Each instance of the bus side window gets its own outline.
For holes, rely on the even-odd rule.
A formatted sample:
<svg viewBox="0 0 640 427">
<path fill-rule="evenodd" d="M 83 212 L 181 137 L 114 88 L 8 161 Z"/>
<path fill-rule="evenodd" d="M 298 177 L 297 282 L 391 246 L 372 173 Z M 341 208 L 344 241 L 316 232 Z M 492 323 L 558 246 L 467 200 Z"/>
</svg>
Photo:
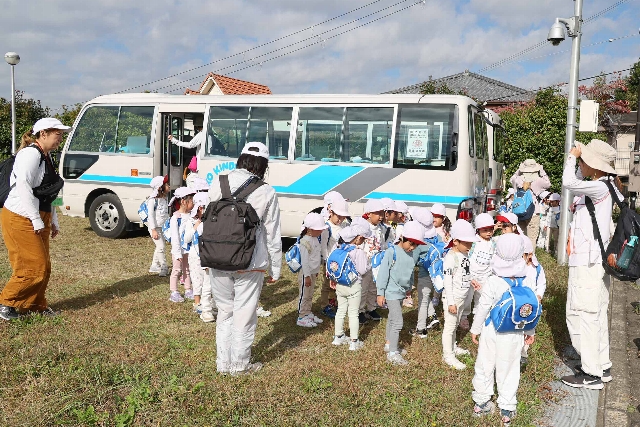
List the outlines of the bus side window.
<svg viewBox="0 0 640 427">
<path fill-rule="evenodd" d="M 468 127 L 469 141 L 469 155 L 472 159 L 476 154 L 475 147 L 476 141 L 474 127 L 474 117 L 473 110 L 469 106 L 468 113 L 468 123 L 469 129 Z"/>
<path fill-rule="evenodd" d="M 207 141 L 205 149 L 205 156 L 220 156 L 238 158 L 246 142 L 247 124 L 247 119 L 249 115 L 249 107 L 223 106 L 214 106 L 210 108 L 209 119 L 207 126 Z"/>
<path fill-rule="evenodd" d="M 487 159 L 487 134 L 486 123 L 480 113 L 474 113 L 474 136 L 476 152 L 476 157 L 479 159 Z"/>
<path fill-rule="evenodd" d="M 116 106 L 92 106 L 86 110 L 80 120 L 68 145 L 68 151 L 83 152 L 114 152 L 118 117 L 120 107 Z"/>
<path fill-rule="evenodd" d="M 121 107 L 118 122 L 116 146 L 116 152 L 120 153 L 135 154 L 149 154 L 151 145 L 151 132 L 154 114 L 154 107 L 139 107 Z"/>
</svg>

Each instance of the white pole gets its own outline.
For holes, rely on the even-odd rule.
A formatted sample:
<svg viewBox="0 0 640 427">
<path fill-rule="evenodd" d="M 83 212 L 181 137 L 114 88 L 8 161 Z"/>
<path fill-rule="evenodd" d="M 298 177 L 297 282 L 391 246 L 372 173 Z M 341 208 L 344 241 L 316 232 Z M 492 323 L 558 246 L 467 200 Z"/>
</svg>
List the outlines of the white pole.
<svg viewBox="0 0 640 427">
<path fill-rule="evenodd" d="M 576 120 L 579 70 L 582 15 L 582 10 L 583 0 L 575 0 L 574 12 L 575 28 L 572 43 L 568 104 L 564 160 L 565 160 L 574 144 L 577 126 Z M 558 242 L 557 247 L 557 260 L 560 265 L 566 265 L 568 260 L 566 248 L 570 218 L 571 214 L 569 208 L 572 202 L 572 195 L 570 191 L 563 188 L 561 198 L 561 213 Z"/>
<path fill-rule="evenodd" d="M 16 151 L 16 111 L 15 102 L 16 104 L 15 97 L 15 85 L 14 70 L 15 66 L 11 64 L 11 91 L 12 99 L 11 103 L 12 123 L 12 140 L 11 153 L 15 155 Z"/>
</svg>

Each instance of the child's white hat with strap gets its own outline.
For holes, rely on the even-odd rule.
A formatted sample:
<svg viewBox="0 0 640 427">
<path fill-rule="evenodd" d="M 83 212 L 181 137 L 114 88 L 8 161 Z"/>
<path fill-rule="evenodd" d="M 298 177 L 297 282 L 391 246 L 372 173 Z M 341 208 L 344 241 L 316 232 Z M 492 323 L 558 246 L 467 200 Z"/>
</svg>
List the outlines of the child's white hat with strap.
<svg viewBox="0 0 640 427">
<path fill-rule="evenodd" d="M 189 195 L 192 195 L 196 193 L 196 190 L 188 187 L 179 187 L 179 188 L 175 190 L 174 195 L 170 201 L 168 206 L 171 206 L 176 199 L 181 199 Z"/>
<path fill-rule="evenodd" d="M 409 211 L 409 209 L 405 202 L 401 201 L 395 201 L 396 210 L 404 215 L 406 215 Z"/>
<path fill-rule="evenodd" d="M 494 227 L 494 220 L 492 216 L 487 213 L 482 213 L 477 216 L 476 217 L 474 222 L 475 224 L 475 228 L 478 229 L 486 228 L 490 227 Z"/>
<path fill-rule="evenodd" d="M 450 232 L 451 240 L 447 246 L 448 248 L 453 246 L 454 240 L 466 242 L 475 242 L 480 241 L 479 236 L 475 232 L 474 227 L 467 221 L 462 219 L 458 219 L 452 226 Z"/>
<path fill-rule="evenodd" d="M 151 180 L 150 185 L 152 189 L 152 191 L 149 197 L 153 198 L 157 197 L 160 189 L 163 186 L 164 182 L 164 176 L 156 176 Z"/>
<path fill-rule="evenodd" d="M 526 264 L 523 257 L 524 252 L 524 242 L 521 236 L 511 233 L 499 236 L 496 241 L 496 245 L 491 264 L 495 274 L 501 277 L 522 277 L 526 276 Z"/>
<path fill-rule="evenodd" d="M 323 230 L 329 228 L 321 214 L 311 212 L 305 218 L 303 223 L 303 227 L 313 230 Z"/>
<path fill-rule="evenodd" d="M 403 238 L 412 242 L 419 245 L 424 245 L 425 243 L 424 241 L 425 229 L 419 222 L 415 221 L 408 221 L 404 226 L 402 238 Z"/>
<path fill-rule="evenodd" d="M 384 206 L 380 199 L 369 199 L 366 203 L 364 209 L 364 213 L 368 213 L 384 211 Z"/>
<path fill-rule="evenodd" d="M 350 216 L 349 210 L 348 209 L 348 205 L 347 201 L 341 198 L 333 201 L 329 210 L 337 215 L 344 217 L 346 217 Z"/>
<path fill-rule="evenodd" d="M 207 206 L 209 202 L 208 194 L 206 193 L 200 192 L 195 194 L 193 199 L 194 205 L 193 209 L 191 211 L 191 216 L 194 217 L 197 215 L 199 207 L 203 206 Z"/>
<path fill-rule="evenodd" d="M 431 209 L 431 213 L 435 215 L 446 216 L 446 209 L 444 205 L 440 203 L 436 203 L 432 205 Z"/>
<path fill-rule="evenodd" d="M 436 233 L 437 233 L 435 228 L 433 225 L 433 216 L 429 209 L 421 207 L 416 208 L 411 209 L 412 220 L 418 222 L 424 227 L 425 231 L 425 238 L 430 238 L 435 237 Z"/>
</svg>

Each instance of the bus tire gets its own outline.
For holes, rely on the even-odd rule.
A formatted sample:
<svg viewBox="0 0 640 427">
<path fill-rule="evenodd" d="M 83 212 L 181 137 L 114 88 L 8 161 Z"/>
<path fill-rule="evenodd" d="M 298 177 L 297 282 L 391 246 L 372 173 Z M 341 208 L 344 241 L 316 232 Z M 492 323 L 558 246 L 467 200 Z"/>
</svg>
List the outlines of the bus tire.
<svg viewBox="0 0 640 427">
<path fill-rule="evenodd" d="M 127 220 L 126 216 L 119 199 L 115 194 L 109 193 L 98 196 L 91 204 L 89 210 L 89 218 L 91 226 L 98 236 L 115 239 L 122 237 L 126 234 Z"/>
</svg>

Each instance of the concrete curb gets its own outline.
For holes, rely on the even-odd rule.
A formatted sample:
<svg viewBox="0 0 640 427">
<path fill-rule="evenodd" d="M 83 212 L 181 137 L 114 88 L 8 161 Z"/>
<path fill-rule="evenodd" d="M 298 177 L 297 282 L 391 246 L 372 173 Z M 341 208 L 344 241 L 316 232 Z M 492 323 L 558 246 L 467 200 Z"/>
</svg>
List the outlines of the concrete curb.
<svg viewBox="0 0 640 427">
<path fill-rule="evenodd" d="M 610 356 L 613 364 L 612 373 L 614 380 L 606 385 L 599 397 L 596 427 L 629 427 L 629 419 L 627 411 L 631 396 L 630 381 L 630 373 L 627 346 L 626 295 L 626 284 L 617 280 L 612 279 L 610 294 L 610 316 L 609 321 L 610 343 Z"/>
</svg>

